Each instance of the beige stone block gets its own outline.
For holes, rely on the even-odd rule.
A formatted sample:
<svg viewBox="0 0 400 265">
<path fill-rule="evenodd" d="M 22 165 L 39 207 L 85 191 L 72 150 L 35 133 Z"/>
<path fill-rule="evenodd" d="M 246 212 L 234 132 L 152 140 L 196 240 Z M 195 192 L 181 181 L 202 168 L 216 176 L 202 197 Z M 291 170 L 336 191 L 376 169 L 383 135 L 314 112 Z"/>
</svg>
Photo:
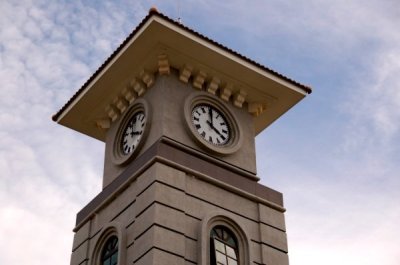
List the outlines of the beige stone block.
<svg viewBox="0 0 400 265">
<path fill-rule="evenodd" d="M 155 165 L 156 171 L 156 179 L 162 182 L 178 188 L 178 189 L 185 190 L 186 183 L 185 182 L 186 177 L 186 173 L 169 166 L 160 163 L 156 163 Z"/>
<path fill-rule="evenodd" d="M 127 227 L 125 233 L 126 231 L 126 242 L 127 246 L 133 244 L 135 240 L 135 235 L 137 232 L 136 228 L 137 220 L 136 218 L 135 221 L 135 222 L 131 224 L 131 225 Z"/>
<path fill-rule="evenodd" d="M 127 264 L 144 265 L 148 265 L 153 264 L 153 260 L 154 253 L 153 253 L 155 249 L 151 249 L 151 250 L 141 257 L 140 258 L 136 256 L 136 258 L 133 258 L 127 259 Z M 133 253 L 132 250 L 131 253 Z"/>
<path fill-rule="evenodd" d="M 92 237 L 89 241 L 88 239 L 89 245 L 88 258 L 91 258 L 93 254 L 94 248 L 95 248 L 100 237 L 101 236 L 101 232 L 100 231 L 94 235 L 92 235 Z"/>
<path fill-rule="evenodd" d="M 184 192 L 165 185 L 164 184 L 155 182 L 149 187 L 141 194 L 137 198 L 137 206 L 138 204 L 137 210 L 139 214 L 147 207 L 155 201 L 165 204 L 173 208 L 183 210 L 185 206 L 185 194 Z"/>
<path fill-rule="evenodd" d="M 273 265 L 289 265 L 288 257 L 287 253 L 280 251 L 265 245 L 262 245 L 262 256 L 263 262 L 264 264 Z"/>
<path fill-rule="evenodd" d="M 73 245 L 72 249 L 73 251 L 83 242 L 89 238 L 90 228 L 90 224 L 91 220 L 90 219 L 75 233 L 73 241 Z"/>
<path fill-rule="evenodd" d="M 261 264 L 262 262 L 262 258 L 261 254 L 262 250 L 262 244 L 252 241 L 250 241 L 250 252 L 251 262 L 255 261 L 256 262 Z"/>
<path fill-rule="evenodd" d="M 83 261 L 87 259 L 87 257 L 88 241 L 86 241 L 77 248 L 71 255 L 71 265 L 78 265 L 82 263 Z"/>
<path fill-rule="evenodd" d="M 132 245 L 127 244 L 126 255 L 126 263 L 127 265 L 130 264 L 134 264 L 135 258 L 135 251 L 134 247 L 137 245 L 133 244 L 130 244 Z"/>
<path fill-rule="evenodd" d="M 190 196 L 186 196 L 185 208 L 185 212 L 189 214 L 190 215 L 202 220 L 209 212 L 214 211 L 215 211 L 222 209 L 216 206 L 205 202 L 196 198 L 194 198 Z"/>
<path fill-rule="evenodd" d="M 242 215 L 232 213 L 232 212 L 228 211 L 199 199 L 187 195 L 186 203 L 186 207 L 185 211 L 189 214 L 198 218 L 201 219 L 213 212 L 218 212 L 224 214 L 225 212 L 227 216 L 234 215 L 234 220 L 244 231 L 249 240 L 260 241 L 260 234 L 259 225 L 258 221 L 251 220 L 242 216 Z M 197 229 L 199 229 L 200 223 Z"/>
<path fill-rule="evenodd" d="M 134 182 L 138 193 L 136 194 L 138 195 L 140 194 L 146 189 L 154 182 L 156 178 L 155 179 L 156 173 L 155 175 L 157 162 L 147 169 L 140 175 L 136 178 L 135 182 Z"/>
<path fill-rule="evenodd" d="M 136 183 L 137 188 L 139 194 L 144 190 L 156 180 L 178 188 L 179 189 L 184 190 L 185 186 L 185 173 L 181 171 L 166 165 L 157 162 L 155 163 L 137 178 Z"/>
<path fill-rule="evenodd" d="M 185 235 L 189 237 L 197 240 L 198 239 L 198 235 L 201 224 L 201 221 L 198 220 L 190 216 L 186 215 L 185 216 Z"/>
<path fill-rule="evenodd" d="M 269 207 L 259 203 L 260 219 L 261 222 L 265 223 L 278 228 L 284 231 L 286 231 L 284 213 L 281 212 Z"/>
<path fill-rule="evenodd" d="M 136 201 L 135 201 L 127 207 L 123 209 L 123 211 L 116 217 L 115 217 L 113 221 L 115 221 L 121 223 L 123 227 L 126 227 L 134 221 L 137 214 L 137 206 Z"/>
<path fill-rule="evenodd" d="M 183 234 L 185 233 L 185 225 L 186 217 L 184 212 L 156 203 L 155 205 L 154 203 L 155 213 L 155 223 L 156 223 L 163 226 Z"/>
<path fill-rule="evenodd" d="M 140 257 L 146 253 L 148 251 L 154 246 L 154 231 L 153 229 L 149 229 L 134 241 L 133 250 L 129 250 L 133 252 L 133 255 L 131 259 L 135 261 Z"/>
<path fill-rule="evenodd" d="M 186 178 L 186 192 L 194 196 L 202 199 L 226 209 L 234 212 L 239 213 L 257 222 L 259 217 L 257 203 L 219 187 L 197 178 Z"/>
<path fill-rule="evenodd" d="M 188 238 L 185 238 L 185 259 L 189 260 L 193 262 L 197 262 L 198 256 L 197 258 L 198 246 L 198 242 Z"/>
<path fill-rule="evenodd" d="M 157 265 L 182 265 L 186 264 L 184 258 L 168 253 L 158 249 L 153 248 L 145 255 L 135 262 L 135 265 L 150 265 L 148 264 Z M 129 263 L 127 264 L 131 264 L 133 263 Z"/>
<path fill-rule="evenodd" d="M 111 201 L 96 213 L 95 217 L 92 223 L 92 230 L 93 232 L 97 231 L 106 225 L 113 220 L 124 211 L 128 209 L 127 207 L 134 202 L 136 195 L 137 191 L 136 190 L 135 185 L 129 185 L 125 190 L 120 193 Z M 133 220 L 127 219 L 122 223 L 127 224 Z"/>
<path fill-rule="evenodd" d="M 137 239 L 134 244 L 134 253 L 135 251 L 134 260 L 135 260 L 151 249 L 152 247 L 156 247 L 165 251 L 173 253 L 180 256 L 184 257 L 185 251 L 185 239 L 184 235 L 168 230 L 158 226 L 154 225 L 138 238 Z"/>
<path fill-rule="evenodd" d="M 156 212 L 155 208 L 155 204 L 153 204 L 153 205 L 149 207 L 144 211 L 135 219 L 135 223 L 128 227 L 127 232 L 127 241 L 129 245 L 132 242 L 141 234 L 147 229 L 153 225 L 155 221 L 155 212 Z"/>
<path fill-rule="evenodd" d="M 287 252 L 288 250 L 286 233 L 279 230 L 275 228 L 262 224 L 260 224 L 261 236 L 261 240 L 262 242 L 277 248 L 283 251 Z"/>
<path fill-rule="evenodd" d="M 184 257 L 185 253 L 185 239 L 184 235 L 166 229 L 161 227 L 155 226 L 154 227 L 154 245 L 157 247 L 175 254 Z"/>
</svg>

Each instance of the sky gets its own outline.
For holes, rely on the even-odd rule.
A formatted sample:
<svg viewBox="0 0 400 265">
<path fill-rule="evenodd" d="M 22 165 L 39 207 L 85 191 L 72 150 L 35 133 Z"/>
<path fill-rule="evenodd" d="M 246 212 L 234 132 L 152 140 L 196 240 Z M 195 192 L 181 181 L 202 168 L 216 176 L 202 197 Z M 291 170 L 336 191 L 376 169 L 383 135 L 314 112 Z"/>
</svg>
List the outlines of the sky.
<svg viewBox="0 0 400 265">
<path fill-rule="evenodd" d="M 130 0 L 96 1 L 0 0 L 0 264 L 69 264 L 76 213 L 101 191 L 104 144 L 52 122 L 51 117 L 69 99 L 147 14 L 153 4 L 164 14 L 174 19 L 180 17 L 185 25 L 236 51 L 301 83 L 311 86 L 314 92 L 256 137 L 258 173 L 261 183 L 284 193 L 290 265 L 309 265 L 396 265 L 400 264 L 400 32 L 400 0 L 301 0 L 293 1 L 271 0 L 232 1 L 190 0 L 138 1 Z"/>
</svg>

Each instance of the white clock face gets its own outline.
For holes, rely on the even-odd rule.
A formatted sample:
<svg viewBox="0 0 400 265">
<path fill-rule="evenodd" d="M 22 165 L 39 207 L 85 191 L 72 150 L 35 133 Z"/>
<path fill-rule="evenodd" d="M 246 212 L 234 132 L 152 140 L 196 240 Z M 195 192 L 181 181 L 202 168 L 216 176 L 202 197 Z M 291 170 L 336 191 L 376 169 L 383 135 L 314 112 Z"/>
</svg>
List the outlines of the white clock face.
<svg viewBox="0 0 400 265">
<path fill-rule="evenodd" d="M 135 113 L 129 121 L 124 129 L 121 141 L 121 146 L 122 152 L 124 155 L 128 155 L 132 153 L 137 147 L 142 137 L 146 123 L 146 119 L 145 115 L 143 111 L 142 111 Z"/>
<path fill-rule="evenodd" d="M 227 120 L 223 113 L 216 108 L 210 105 L 206 104 L 199 104 L 194 107 L 192 111 L 191 120 L 195 129 L 203 139 L 212 144 L 220 146 L 225 145 L 229 142 L 231 135 L 230 128 Z"/>
</svg>

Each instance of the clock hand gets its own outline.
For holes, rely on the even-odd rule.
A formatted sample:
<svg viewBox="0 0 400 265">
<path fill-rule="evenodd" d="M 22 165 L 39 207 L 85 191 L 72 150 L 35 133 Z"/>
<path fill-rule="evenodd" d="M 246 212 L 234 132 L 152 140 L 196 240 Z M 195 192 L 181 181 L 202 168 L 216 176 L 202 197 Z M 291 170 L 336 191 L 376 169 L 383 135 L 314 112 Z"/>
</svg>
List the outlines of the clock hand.
<svg viewBox="0 0 400 265">
<path fill-rule="evenodd" d="M 141 135 L 142 132 L 140 131 L 133 131 L 129 134 L 131 134 L 131 137 L 133 137 L 133 135 Z"/>
<path fill-rule="evenodd" d="M 211 127 L 213 126 L 213 119 L 212 110 L 209 106 L 209 115 L 210 119 Z"/>
<path fill-rule="evenodd" d="M 220 131 L 213 126 L 209 121 L 206 121 L 209 126 L 224 140 L 226 139 L 226 137 L 222 135 Z"/>
</svg>

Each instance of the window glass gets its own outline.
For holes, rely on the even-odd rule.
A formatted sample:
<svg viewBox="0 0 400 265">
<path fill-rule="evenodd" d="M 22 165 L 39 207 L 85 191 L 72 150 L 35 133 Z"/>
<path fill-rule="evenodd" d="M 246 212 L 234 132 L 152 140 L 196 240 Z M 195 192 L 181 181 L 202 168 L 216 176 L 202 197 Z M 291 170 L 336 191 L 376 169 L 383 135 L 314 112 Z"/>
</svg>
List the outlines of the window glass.
<svg viewBox="0 0 400 265">
<path fill-rule="evenodd" d="M 118 238 L 115 236 L 111 236 L 106 242 L 103 248 L 101 258 L 101 264 L 104 265 L 117 265 L 118 261 Z"/>
<path fill-rule="evenodd" d="M 225 255 L 221 253 L 217 252 L 216 255 L 217 262 L 218 264 L 222 264 L 226 265 L 227 264 L 226 255 Z"/>
<path fill-rule="evenodd" d="M 229 258 L 228 259 L 228 265 L 237 265 L 237 260 Z"/>
<path fill-rule="evenodd" d="M 226 251 L 228 256 L 232 258 L 236 259 L 236 255 L 235 251 L 232 247 L 228 246 L 226 246 Z"/>
<path fill-rule="evenodd" d="M 210 253 L 210 261 L 211 265 L 238 265 L 238 249 L 237 240 L 235 236 L 231 230 L 224 226 L 215 226 L 210 232 L 210 241 L 211 239 L 210 246 L 211 246 Z"/>
<path fill-rule="evenodd" d="M 216 250 L 217 250 L 225 254 L 225 245 L 221 242 L 216 239 L 215 238 L 214 242 Z"/>
</svg>

